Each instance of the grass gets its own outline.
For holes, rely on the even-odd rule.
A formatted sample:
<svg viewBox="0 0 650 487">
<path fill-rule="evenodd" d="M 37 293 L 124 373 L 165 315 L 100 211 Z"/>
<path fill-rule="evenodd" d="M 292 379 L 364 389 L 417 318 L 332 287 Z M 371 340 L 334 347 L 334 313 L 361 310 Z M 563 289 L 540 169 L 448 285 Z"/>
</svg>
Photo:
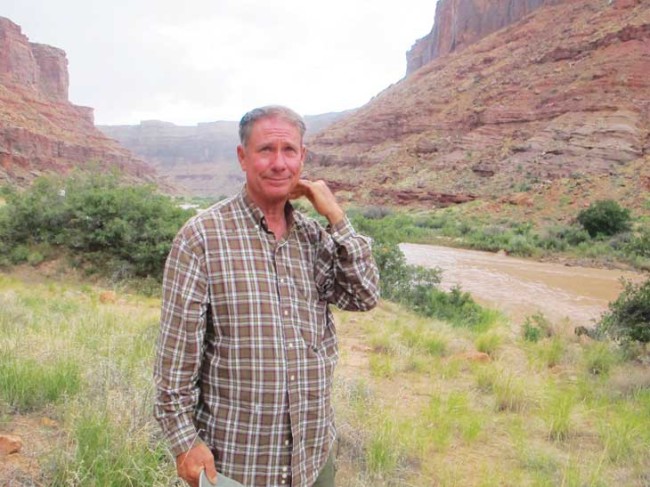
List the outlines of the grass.
<svg viewBox="0 0 650 487">
<path fill-rule="evenodd" d="M 529 341 L 502 320 L 485 330 L 457 326 L 439 319 L 417 316 L 392 303 L 382 302 L 376 310 L 363 314 L 336 312 L 341 356 L 334 383 L 333 401 L 336 412 L 339 443 L 337 484 L 347 487 L 484 486 L 519 485 L 544 486 L 646 486 L 650 462 L 650 384 L 646 368 L 637 362 L 626 361 L 604 342 L 581 342 L 558 325 L 536 318 L 529 323 L 541 330 L 538 341 Z M 35 428 L 28 439 L 37 448 L 38 472 L 23 472 L 21 479 L 52 486 L 176 486 L 174 465 L 152 417 L 151 372 L 159 309 L 159 299 L 116 292 L 116 301 L 102 303 L 99 298 L 104 289 L 56 282 L 30 283 L 0 273 L 0 382 L 0 420 L 4 431 L 11 432 L 24 417 L 54 419 L 56 435 Z M 489 354 L 490 361 L 474 362 L 469 357 L 478 350 Z M 10 484 L 11 479 L 3 478 L 0 467 L 0 484 Z M 28 392 L 16 393 L 18 383 Z"/>
<path fill-rule="evenodd" d="M 81 373 L 79 364 L 72 359 L 61 359 L 53 360 L 48 363 L 43 363 L 31 358 L 25 359 L 18 359 L 16 354 L 4 352 L 0 356 L 0 397 L 12 410 L 22 413 L 28 412 L 43 408 L 50 403 L 55 403 L 67 396 L 73 396 L 78 393 L 81 387 Z"/>
<path fill-rule="evenodd" d="M 102 290 L 59 283 L 24 283 L 4 275 L 0 275 L 0 360 L 0 411 L 8 424 L 15 414 L 52 418 L 61 430 L 42 455 L 40 475 L 46 479 L 37 485 L 82 485 L 86 486 L 169 485 L 175 476 L 170 457 L 151 416 L 152 406 L 151 366 L 157 326 L 158 301 L 144 297 L 119 296 L 119 302 L 103 305 L 98 298 Z M 41 431 L 34 431 L 26 440 L 35 445 Z M 9 479 L 0 478 L 0 484 Z"/>
</svg>

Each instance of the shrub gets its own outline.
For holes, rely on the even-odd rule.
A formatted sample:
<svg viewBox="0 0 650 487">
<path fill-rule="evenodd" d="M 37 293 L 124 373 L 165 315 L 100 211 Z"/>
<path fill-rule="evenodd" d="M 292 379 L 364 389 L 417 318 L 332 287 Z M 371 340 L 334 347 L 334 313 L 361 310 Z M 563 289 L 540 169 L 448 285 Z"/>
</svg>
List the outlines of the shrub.
<svg viewBox="0 0 650 487">
<path fill-rule="evenodd" d="M 549 337 L 553 335 L 552 325 L 544 315 L 542 312 L 538 312 L 534 314 L 526 317 L 522 330 L 523 336 L 525 340 L 533 343 L 537 342 L 542 338 Z"/>
<path fill-rule="evenodd" d="M 40 252 L 30 252 L 30 246 L 58 246 L 72 251 L 79 260 L 94 265 L 95 270 L 112 273 L 118 270 L 122 277 L 133 276 L 143 276 L 161 277 L 165 258 L 171 246 L 172 239 L 182 224 L 193 212 L 179 208 L 169 197 L 157 193 L 153 186 L 129 186 L 122 183 L 114 175 L 94 174 L 73 175 L 67 179 L 51 176 L 37 179 L 32 187 L 23 192 L 8 192 L 6 205 L 0 208 L 0 250 L 11 249 L 7 254 L 11 263 L 25 262 L 38 263 L 46 257 Z"/>
<path fill-rule="evenodd" d="M 612 200 L 600 200 L 593 203 L 586 209 L 580 212 L 577 217 L 577 221 L 582 225 L 592 238 L 599 235 L 610 236 L 630 229 L 630 213 L 628 209 L 623 208 L 616 202 Z"/>
<path fill-rule="evenodd" d="M 643 343 L 650 343 L 650 278 L 643 283 L 637 284 L 624 280 L 624 289 L 616 300 L 609 304 L 609 310 L 603 315 L 598 327 L 606 334 L 615 339 L 622 342 L 637 341 Z"/>
<path fill-rule="evenodd" d="M 630 241 L 626 243 L 623 249 L 626 254 L 639 256 L 640 257 L 650 258 L 650 228 L 646 227 L 641 230 L 638 234 L 632 237 Z"/>
</svg>

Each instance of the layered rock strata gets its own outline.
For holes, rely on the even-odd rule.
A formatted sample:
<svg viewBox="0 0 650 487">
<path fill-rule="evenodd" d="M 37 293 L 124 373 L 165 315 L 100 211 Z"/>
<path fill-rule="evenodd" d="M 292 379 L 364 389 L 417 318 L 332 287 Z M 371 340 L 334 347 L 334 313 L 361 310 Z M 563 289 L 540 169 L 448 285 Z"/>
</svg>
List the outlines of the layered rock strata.
<svg viewBox="0 0 650 487">
<path fill-rule="evenodd" d="M 314 139 L 310 150 L 314 172 L 342 188 L 339 193 L 352 200 L 375 204 L 398 204 L 407 200 L 415 204 L 443 206 L 453 201 L 465 201 L 475 197 L 497 197 L 530 190 L 560 180 L 579 181 L 605 178 L 613 191 L 628 191 L 630 199 L 638 198 L 637 183 L 648 175 L 629 176 L 632 167 L 648 168 L 650 150 L 650 2 L 627 1 L 574 0 L 539 8 L 518 22 L 496 32 L 463 49 L 435 59 L 405 79 L 385 90 L 350 116 L 332 125 Z"/>
<path fill-rule="evenodd" d="M 31 43 L 18 26 L 8 19 L 0 17 L 0 182 L 22 185 L 26 184 L 39 175 L 50 172 L 64 173 L 74 168 L 92 165 L 99 168 L 114 168 L 135 180 L 154 181 L 155 170 L 95 128 L 92 109 L 71 104 L 68 100 L 69 79 L 66 54 L 63 50 L 42 44 Z"/>
</svg>

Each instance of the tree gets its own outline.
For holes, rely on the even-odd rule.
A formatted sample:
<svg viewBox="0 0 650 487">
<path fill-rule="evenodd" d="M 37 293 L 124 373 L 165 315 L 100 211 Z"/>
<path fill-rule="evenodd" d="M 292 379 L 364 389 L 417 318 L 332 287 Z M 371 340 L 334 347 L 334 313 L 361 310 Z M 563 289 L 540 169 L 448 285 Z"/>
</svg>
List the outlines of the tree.
<svg viewBox="0 0 650 487">
<path fill-rule="evenodd" d="M 577 220 L 589 234 L 593 238 L 599 235 L 610 236 L 630 229 L 630 211 L 622 207 L 614 200 L 600 200 L 593 203 L 586 209 L 580 212 L 577 217 Z"/>
</svg>

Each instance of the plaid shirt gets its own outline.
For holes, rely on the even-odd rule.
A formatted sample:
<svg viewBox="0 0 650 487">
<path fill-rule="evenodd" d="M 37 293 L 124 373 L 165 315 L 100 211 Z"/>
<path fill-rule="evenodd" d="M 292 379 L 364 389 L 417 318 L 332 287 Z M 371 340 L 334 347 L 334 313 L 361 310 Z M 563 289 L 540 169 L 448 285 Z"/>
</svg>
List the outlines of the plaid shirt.
<svg viewBox="0 0 650 487">
<path fill-rule="evenodd" d="M 290 227 L 285 238 L 278 242 L 267 229 L 263 213 L 250 201 L 245 188 L 238 195 L 221 202 L 187 222 L 176 237 L 165 268 L 161 322 L 154 375 L 157 389 L 155 412 L 175 456 L 189 449 L 198 434 L 214 453 L 217 470 L 248 486 L 286 486 L 311 487 L 326 461 L 336 434 L 330 402 L 333 371 L 339 354 L 330 303 L 347 310 L 369 310 L 378 301 L 378 273 L 372 257 L 369 239 L 356 234 L 347 218 L 327 230 L 287 206 Z"/>
</svg>

